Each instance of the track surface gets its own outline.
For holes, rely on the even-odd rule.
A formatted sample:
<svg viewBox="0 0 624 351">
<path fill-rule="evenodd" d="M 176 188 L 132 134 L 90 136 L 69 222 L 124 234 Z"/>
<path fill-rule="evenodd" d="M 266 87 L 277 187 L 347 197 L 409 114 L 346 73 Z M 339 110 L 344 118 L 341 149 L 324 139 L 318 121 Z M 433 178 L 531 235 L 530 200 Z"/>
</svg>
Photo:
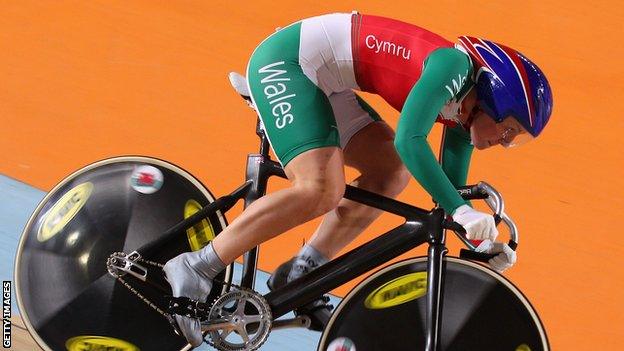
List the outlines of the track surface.
<svg viewBox="0 0 624 351">
<path fill-rule="evenodd" d="M 555 108 L 550 127 L 537 142 L 515 150 L 496 149 L 475 153 L 470 181 L 487 180 L 501 190 L 522 232 L 518 264 L 507 275 L 523 290 L 541 313 L 554 349 L 615 350 L 624 336 L 623 302 L 624 272 L 621 268 L 624 242 L 616 227 L 624 212 L 623 150 L 620 138 L 624 125 L 619 106 L 624 95 L 621 36 L 624 11 L 619 2 L 532 1 L 474 2 L 439 1 L 426 3 L 410 1 L 379 2 L 369 1 L 300 1 L 296 4 L 280 0 L 247 2 L 217 1 L 135 2 L 115 1 L 4 2 L 2 8 L 0 39 L 0 173 L 45 190 L 72 171 L 91 161 L 120 154 L 144 154 L 169 160 L 201 178 L 216 195 L 233 190 L 242 180 L 246 153 L 258 150 L 254 129 L 255 117 L 230 87 L 226 77 L 230 70 L 244 71 L 248 57 L 258 43 L 275 29 L 301 18 L 329 12 L 354 10 L 397 18 L 429 28 L 449 38 L 465 34 L 487 37 L 517 48 L 539 63 L 549 76 L 555 96 Z M 315 222 L 298 228 L 264 245 L 261 267 L 269 272 L 292 254 L 314 229 Z M 427 207 L 431 201 L 415 181 L 399 198 Z M 393 127 L 399 115 L 375 96 L 367 99 Z M 399 221 L 389 216 L 378 221 L 356 244 L 366 241 Z M 438 145 L 440 130 L 437 126 L 431 136 L 432 145 Z M 270 189 L 282 188 L 286 183 L 276 181 Z M 451 244 L 451 253 L 456 253 L 457 245 Z M 348 286 L 337 290 L 342 295 Z"/>
</svg>

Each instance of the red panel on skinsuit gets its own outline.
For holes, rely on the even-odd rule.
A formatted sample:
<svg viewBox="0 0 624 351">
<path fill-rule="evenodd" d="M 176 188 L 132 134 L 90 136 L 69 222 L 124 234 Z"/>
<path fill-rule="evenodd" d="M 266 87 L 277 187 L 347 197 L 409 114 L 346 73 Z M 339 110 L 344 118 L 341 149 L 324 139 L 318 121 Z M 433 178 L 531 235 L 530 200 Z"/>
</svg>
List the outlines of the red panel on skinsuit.
<svg viewBox="0 0 624 351">
<path fill-rule="evenodd" d="M 356 80 L 360 88 L 364 91 L 381 95 L 391 106 L 400 111 L 411 89 L 422 73 L 423 62 L 432 51 L 442 47 L 453 47 L 452 43 L 438 35 L 420 27 L 400 21 L 382 17 L 356 14 L 352 18 L 352 42 Z"/>
</svg>

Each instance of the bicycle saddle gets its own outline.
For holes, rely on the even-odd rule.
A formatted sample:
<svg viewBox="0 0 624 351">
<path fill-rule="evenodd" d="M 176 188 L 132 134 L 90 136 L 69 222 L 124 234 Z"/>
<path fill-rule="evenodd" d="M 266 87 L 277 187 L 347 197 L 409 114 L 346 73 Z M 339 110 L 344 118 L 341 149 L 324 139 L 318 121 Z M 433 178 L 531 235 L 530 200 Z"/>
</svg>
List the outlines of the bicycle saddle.
<svg viewBox="0 0 624 351">
<path fill-rule="evenodd" d="M 248 87 L 246 78 L 242 75 L 236 72 L 230 72 L 229 74 L 229 78 L 230 82 L 233 87 L 241 96 L 246 97 L 250 97 L 250 95 Z"/>
</svg>

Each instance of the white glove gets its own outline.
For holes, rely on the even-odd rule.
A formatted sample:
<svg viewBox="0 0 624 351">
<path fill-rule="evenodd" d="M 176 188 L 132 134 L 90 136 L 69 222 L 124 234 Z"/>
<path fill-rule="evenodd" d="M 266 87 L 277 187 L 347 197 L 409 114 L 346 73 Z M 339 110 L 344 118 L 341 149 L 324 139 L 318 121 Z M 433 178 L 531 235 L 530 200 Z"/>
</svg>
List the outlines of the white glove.
<svg viewBox="0 0 624 351">
<path fill-rule="evenodd" d="M 462 205 L 456 209 L 452 216 L 453 220 L 463 226 L 467 233 L 466 237 L 471 240 L 495 240 L 498 234 L 494 219 L 492 215 L 477 211 L 467 205 Z"/>
<path fill-rule="evenodd" d="M 497 254 L 495 257 L 491 258 L 488 262 L 491 268 L 500 273 L 513 266 L 513 264 L 517 261 L 517 257 L 516 252 L 509 247 L 507 243 L 493 242 L 490 240 L 485 240 L 475 249 L 477 252 L 481 252 L 493 254 Z"/>
</svg>

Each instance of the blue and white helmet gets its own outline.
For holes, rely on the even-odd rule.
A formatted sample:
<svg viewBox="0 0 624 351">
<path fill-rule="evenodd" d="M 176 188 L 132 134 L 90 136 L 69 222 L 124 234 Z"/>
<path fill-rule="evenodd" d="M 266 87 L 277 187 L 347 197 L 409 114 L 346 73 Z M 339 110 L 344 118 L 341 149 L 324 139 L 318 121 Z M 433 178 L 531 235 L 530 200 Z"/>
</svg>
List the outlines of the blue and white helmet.
<svg viewBox="0 0 624 351">
<path fill-rule="evenodd" d="M 539 67 L 519 52 L 506 46 L 488 40 L 467 36 L 460 36 L 457 47 L 468 53 L 475 65 L 476 74 L 475 79 L 478 105 L 497 122 L 501 122 L 505 118 L 511 116 L 517 120 L 532 137 L 537 137 L 545 127 L 551 115 L 553 102 L 551 89 L 546 77 Z"/>
</svg>

